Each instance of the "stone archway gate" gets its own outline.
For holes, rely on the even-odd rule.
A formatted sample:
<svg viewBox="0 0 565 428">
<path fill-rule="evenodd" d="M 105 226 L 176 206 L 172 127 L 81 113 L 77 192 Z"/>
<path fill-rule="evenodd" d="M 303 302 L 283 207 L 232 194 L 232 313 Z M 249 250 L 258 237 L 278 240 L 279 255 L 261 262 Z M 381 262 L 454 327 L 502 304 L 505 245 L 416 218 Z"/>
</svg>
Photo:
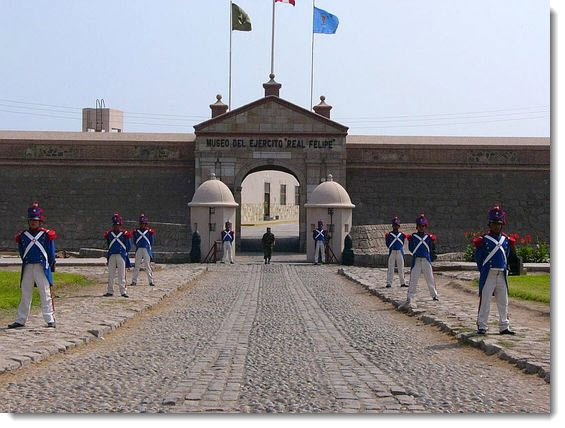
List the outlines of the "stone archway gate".
<svg viewBox="0 0 565 428">
<path fill-rule="evenodd" d="M 346 137 L 348 128 L 321 115 L 305 109 L 273 95 L 269 95 L 239 108 L 223 113 L 195 126 L 195 189 L 213 173 L 229 187 L 239 205 L 236 217 L 236 234 L 240 236 L 241 224 L 241 185 L 246 176 L 255 171 L 273 169 L 288 172 L 298 179 L 300 186 L 299 231 L 301 251 L 305 251 L 305 246 L 311 226 L 306 224 L 304 205 L 313 189 L 331 172 L 336 182 L 346 186 Z M 211 106 L 213 112 L 218 103 Z"/>
</svg>

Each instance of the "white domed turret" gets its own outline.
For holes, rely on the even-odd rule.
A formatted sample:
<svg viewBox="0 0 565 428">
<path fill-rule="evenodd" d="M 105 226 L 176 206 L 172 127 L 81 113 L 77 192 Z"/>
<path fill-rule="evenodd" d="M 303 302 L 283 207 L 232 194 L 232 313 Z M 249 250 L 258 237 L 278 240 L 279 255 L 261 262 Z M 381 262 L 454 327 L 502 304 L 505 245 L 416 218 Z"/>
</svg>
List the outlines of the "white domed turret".
<svg viewBox="0 0 565 428">
<path fill-rule="evenodd" d="M 214 173 L 211 173 L 210 179 L 201 184 L 196 190 L 192 200 L 188 205 L 192 207 L 200 206 L 201 207 L 237 207 L 238 205 L 235 201 L 234 197 L 228 186 L 221 181 L 217 179 Z"/>
<path fill-rule="evenodd" d="M 235 225 L 237 204 L 232 193 L 226 184 L 216 178 L 215 174 L 211 173 L 210 179 L 201 184 L 196 190 L 192 200 L 188 205 L 190 208 L 191 221 L 193 230 L 198 230 L 201 236 L 201 254 L 205 257 L 216 241 L 221 241 L 221 233 L 227 221 Z M 232 247 L 232 255 L 235 253 L 234 247 Z M 221 252 L 221 245 L 218 246 Z"/>
<path fill-rule="evenodd" d="M 356 206 L 352 202 L 346 190 L 338 183 L 333 180 L 333 176 L 329 174 L 326 181 L 318 185 L 312 192 L 305 207 L 334 208 L 353 208 Z"/>
<path fill-rule="evenodd" d="M 311 229 L 310 234 L 316 227 L 318 222 L 322 222 L 324 228 L 327 232 L 329 239 L 327 243 L 330 247 L 337 260 L 341 261 L 341 255 L 344 245 L 344 239 L 351 229 L 352 221 L 352 209 L 356 207 L 352 202 L 347 192 L 342 185 L 333 180 L 332 174 L 329 174 L 325 182 L 320 183 L 312 192 L 308 198 L 308 203 L 305 204 L 308 227 Z M 307 241 L 307 257 L 308 261 L 314 261 L 315 243 L 311 236 Z"/>
</svg>

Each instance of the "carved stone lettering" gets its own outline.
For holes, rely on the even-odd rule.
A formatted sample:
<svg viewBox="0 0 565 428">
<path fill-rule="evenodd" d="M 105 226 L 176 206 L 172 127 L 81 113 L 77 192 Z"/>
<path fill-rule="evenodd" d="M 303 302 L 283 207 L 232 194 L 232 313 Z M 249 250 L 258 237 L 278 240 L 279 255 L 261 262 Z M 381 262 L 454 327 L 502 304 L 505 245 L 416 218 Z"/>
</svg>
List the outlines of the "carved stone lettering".
<svg viewBox="0 0 565 428">
<path fill-rule="evenodd" d="M 161 147 L 143 146 L 135 146 L 134 151 L 134 157 L 138 159 L 149 160 L 164 160 L 179 159 L 180 155 L 179 151 Z"/>
<path fill-rule="evenodd" d="M 33 145 L 28 147 L 25 151 L 25 157 L 29 159 L 56 158 L 76 158 L 77 154 L 77 148 L 72 146 L 42 145 Z"/>
<path fill-rule="evenodd" d="M 467 157 L 467 161 L 471 163 L 492 164 L 514 164 L 518 162 L 518 157 L 516 152 L 512 151 L 488 151 L 483 150 L 479 151 L 470 151 Z"/>
</svg>

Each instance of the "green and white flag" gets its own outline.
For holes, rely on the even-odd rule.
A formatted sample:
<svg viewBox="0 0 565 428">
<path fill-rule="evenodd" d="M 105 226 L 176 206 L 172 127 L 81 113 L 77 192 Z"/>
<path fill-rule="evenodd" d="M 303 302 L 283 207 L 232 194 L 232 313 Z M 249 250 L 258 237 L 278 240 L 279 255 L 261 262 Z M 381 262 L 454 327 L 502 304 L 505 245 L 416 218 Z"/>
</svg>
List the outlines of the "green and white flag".
<svg viewBox="0 0 565 428">
<path fill-rule="evenodd" d="M 251 31 L 252 28 L 250 19 L 246 12 L 234 3 L 231 4 L 232 10 L 232 31 Z"/>
</svg>

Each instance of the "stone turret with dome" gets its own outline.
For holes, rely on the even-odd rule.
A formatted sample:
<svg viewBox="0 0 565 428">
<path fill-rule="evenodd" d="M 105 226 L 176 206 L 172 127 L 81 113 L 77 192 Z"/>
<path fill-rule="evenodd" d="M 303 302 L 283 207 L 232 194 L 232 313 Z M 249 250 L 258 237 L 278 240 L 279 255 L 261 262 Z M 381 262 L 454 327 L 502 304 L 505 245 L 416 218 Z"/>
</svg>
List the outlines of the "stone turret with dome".
<svg viewBox="0 0 565 428">
<path fill-rule="evenodd" d="M 333 176 L 329 174 L 325 182 L 323 182 L 316 187 L 311 194 L 305 207 L 330 208 L 353 208 L 356 206 L 352 202 L 346 190 L 340 184 L 333 180 Z"/>
<path fill-rule="evenodd" d="M 227 185 L 220 180 L 218 180 L 214 173 L 210 173 L 210 178 L 199 186 L 194 193 L 192 201 L 187 206 L 194 207 L 237 207 L 238 205 L 235 201 L 234 197 Z"/>
<path fill-rule="evenodd" d="M 215 174 L 211 173 L 210 178 L 199 186 L 196 190 L 192 200 L 188 205 L 190 208 L 190 213 L 193 231 L 198 230 L 201 236 L 201 252 L 203 256 L 207 255 L 214 242 L 221 240 L 221 232 L 224 228 L 225 223 L 229 222 L 234 226 L 236 217 L 236 208 L 238 206 L 231 191 L 228 186 L 216 178 Z"/>
<path fill-rule="evenodd" d="M 352 209 L 356 207 L 352 202 L 347 192 L 342 185 L 333 180 L 333 176 L 329 174 L 325 182 L 320 183 L 312 192 L 309 196 L 308 201 L 305 205 L 308 225 L 311 231 L 316 228 L 317 222 L 321 220 L 324 224 L 329 233 L 329 245 L 338 261 L 340 261 L 341 255 L 344 245 L 344 239 L 349 233 L 352 223 Z M 315 242 L 311 239 L 307 239 L 307 260 L 313 262 L 314 260 L 314 252 Z"/>
</svg>

